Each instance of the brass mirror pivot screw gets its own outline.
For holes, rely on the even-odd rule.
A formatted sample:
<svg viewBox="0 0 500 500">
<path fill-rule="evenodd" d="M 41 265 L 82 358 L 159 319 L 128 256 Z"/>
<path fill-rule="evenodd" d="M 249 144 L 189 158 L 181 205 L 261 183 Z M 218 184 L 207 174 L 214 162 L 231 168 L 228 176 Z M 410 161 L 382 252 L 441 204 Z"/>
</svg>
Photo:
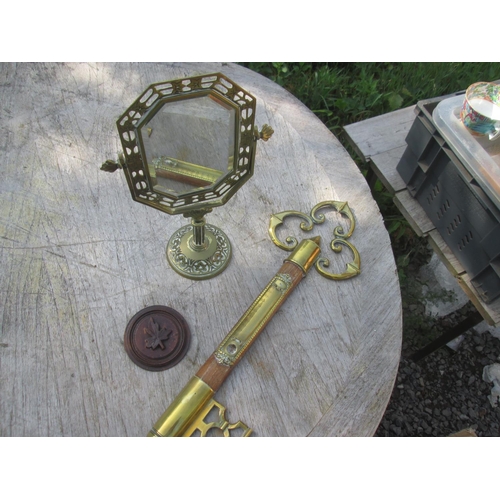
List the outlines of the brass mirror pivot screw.
<svg viewBox="0 0 500 500">
<path fill-rule="evenodd" d="M 122 167 L 119 163 L 112 160 L 108 160 L 102 164 L 101 169 L 102 170 L 106 172 L 112 173 L 119 169 L 123 168 Z"/>
<path fill-rule="evenodd" d="M 102 170 L 106 172 L 112 173 L 119 169 L 123 169 L 125 166 L 125 159 L 123 153 L 119 153 L 118 158 L 118 162 L 111 160 L 107 160 L 102 164 L 101 169 Z"/>
<path fill-rule="evenodd" d="M 254 133 L 255 139 L 257 140 L 261 139 L 266 142 L 272 136 L 274 132 L 273 128 L 269 125 L 268 124 L 264 124 L 260 132 L 259 133 L 258 128 L 259 127 L 255 126 Z"/>
</svg>

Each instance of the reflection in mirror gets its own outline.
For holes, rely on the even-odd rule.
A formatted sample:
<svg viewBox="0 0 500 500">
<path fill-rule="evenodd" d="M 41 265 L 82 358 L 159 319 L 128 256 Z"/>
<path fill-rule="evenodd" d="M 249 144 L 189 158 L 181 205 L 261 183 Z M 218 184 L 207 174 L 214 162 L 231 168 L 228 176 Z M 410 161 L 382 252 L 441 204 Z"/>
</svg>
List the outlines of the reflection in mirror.
<svg viewBox="0 0 500 500">
<path fill-rule="evenodd" d="M 235 124 L 236 114 L 234 109 L 213 95 L 207 95 L 165 103 L 149 122 L 141 128 L 141 136 L 146 154 L 149 172 L 154 190 L 160 193 L 180 195 L 210 186 L 234 168 Z"/>
</svg>

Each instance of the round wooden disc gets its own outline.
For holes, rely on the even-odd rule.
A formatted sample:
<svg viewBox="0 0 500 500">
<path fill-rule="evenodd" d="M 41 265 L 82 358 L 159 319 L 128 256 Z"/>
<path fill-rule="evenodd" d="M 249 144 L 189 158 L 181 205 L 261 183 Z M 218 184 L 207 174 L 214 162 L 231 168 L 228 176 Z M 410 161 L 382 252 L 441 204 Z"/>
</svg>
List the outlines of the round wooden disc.
<svg viewBox="0 0 500 500">
<path fill-rule="evenodd" d="M 142 368 L 151 371 L 161 371 L 172 367 L 181 361 L 187 352 L 190 342 L 190 331 L 184 318 L 174 309 L 164 306 L 151 306 L 139 311 L 129 322 L 126 328 L 124 338 L 125 350 L 133 362 Z"/>
</svg>

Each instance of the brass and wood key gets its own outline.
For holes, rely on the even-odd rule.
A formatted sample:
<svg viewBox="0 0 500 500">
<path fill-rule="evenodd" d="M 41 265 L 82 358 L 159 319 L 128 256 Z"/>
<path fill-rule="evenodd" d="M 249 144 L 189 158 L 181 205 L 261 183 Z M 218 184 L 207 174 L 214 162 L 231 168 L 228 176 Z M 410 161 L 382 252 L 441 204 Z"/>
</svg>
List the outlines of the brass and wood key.
<svg viewBox="0 0 500 500">
<path fill-rule="evenodd" d="M 230 436 L 232 431 L 239 432 L 246 436 L 250 435 L 252 431 L 249 427 L 240 421 L 230 424 L 225 417 L 225 407 L 213 399 L 214 395 L 284 302 L 313 266 L 322 276 L 336 281 L 349 279 L 360 274 L 360 257 L 356 247 L 347 241 L 355 229 L 355 220 L 347 202 L 328 200 L 317 204 L 308 214 L 296 211 L 286 211 L 271 215 L 269 231 L 272 242 L 280 248 L 291 252 L 279 270 L 214 352 L 183 389 L 154 426 L 147 436 L 156 437 L 206 435 L 210 429 L 218 429 L 226 436 Z M 349 247 L 354 257 L 354 261 L 347 263 L 345 273 L 335 274 L 325 270 L 329 265 L 329 260 L 321 255 L 319 236 L 299 241 L 293 237 L 288 237 L 285 244 L 277 237 L 276 230 L 289 217 L 298 217 L 303 220 L 300 228 L 304 231 L 311 231 L 314 226 L 325 222 L 325 215 L 318 212 L 324 208 L 333 209 L 350 220 L 350 228 L 346 233 L 340 225 L 334 229 L 330 247 L 335 253 L 340 253 L 343 247 Z M 217 418 L 213 419 L 214 407 Z"/>
<path fill-rule="evenodd" d="M 210 429 L 217 428 L 226 436 L 237 430 L 245 436 L 251 435 L 252 430 L 240 421 L 230 424 L 225 417 L 225 408 L 213 399 L 214 395 L 294 289 L 306 275 L 320 254 L 320 236 L 302 240 L 296 248 L 284 261 L 283 265 L 213 353 L 182 390 L 149 432 L 147 437 L 205 436 Z M 218 419 L 210 422 L 204 421 L 214 408 L 218 408 Z"/>
</svg>

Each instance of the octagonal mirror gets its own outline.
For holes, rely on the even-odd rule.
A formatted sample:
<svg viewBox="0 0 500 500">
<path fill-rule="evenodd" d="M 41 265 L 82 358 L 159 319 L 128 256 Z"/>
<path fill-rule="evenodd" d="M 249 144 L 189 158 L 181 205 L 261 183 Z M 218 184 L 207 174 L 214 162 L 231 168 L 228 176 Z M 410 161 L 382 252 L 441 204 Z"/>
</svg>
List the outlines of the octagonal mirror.
<svg viewBox="0 0 500 500">
<path fill-rule="evenodd" d="M 140 129 L 142 145 L 152 183 L 153 190 L 161 194 L 171 194 L 177 196 L 212 186 L 225 175 L 234 171 L 236 109 L 214 95 L 208 94 L 203 96 L 163 103 L 156 114 Z M 164 129 L 170 131 L 167 138 L 163 133 Z M 196 141 L 185 139 L 193 136 L 197 137 Z"/>
<path fill-rule="evenodd" d="M 231 245 L 228 238 L 219 228 L 205 223 L 205 215 L 214 208 L 225 204 L 252 175 L 254 170 L 255 144 L 258 139 L 268 140 L 274 130 L 265 124 L 260 132 L 254 125 L 256 104 L 254 97 L 220 73 L 153 84 L 147 88 L 116 122 L 124 152 L 118 163 L 108 159 L 101 168 L 107 171 L 123 168 L 133 199 L 139 202 L 172 215 L 179 214 L 192 218 L 191 225 L 184 226 L 173 234 L 167 246 L 167 258 L 172 268 L 181 275 L 194 279 L 205 279 L 217 275 L 228 265 L 231 255 Z"/>
</svg>

